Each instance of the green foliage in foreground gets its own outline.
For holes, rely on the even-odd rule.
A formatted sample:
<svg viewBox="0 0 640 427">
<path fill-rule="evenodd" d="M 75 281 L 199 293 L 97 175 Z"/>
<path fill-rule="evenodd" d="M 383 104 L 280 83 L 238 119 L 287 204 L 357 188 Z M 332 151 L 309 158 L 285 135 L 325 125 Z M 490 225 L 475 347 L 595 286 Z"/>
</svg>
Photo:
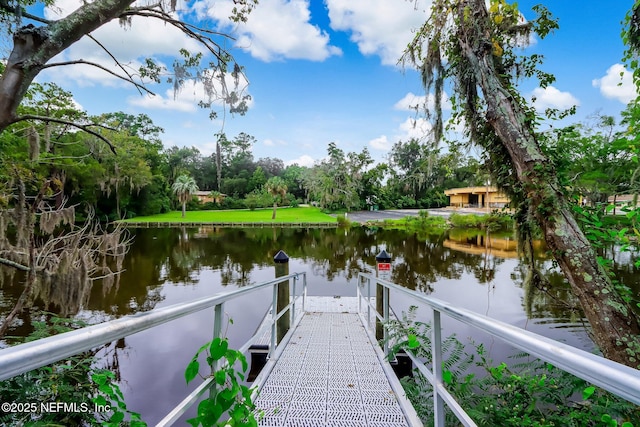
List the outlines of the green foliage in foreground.
<svg viewBox="0 0 640 427">
<path fill-rule="evenodd" d="M 458 228 L 489 228 L 490 230 L 507 229 L 511 229 L 514 225 L 514 221 L 511 215 L 495 212 L 487 215 L 473 215 L 453 213 L 449 218 L 449 220 L 452 226 Z"/>
<path fill-rule="evenodd" d="M 640 407 L 610 393 L 593 386 L 587 382 L 524 353 L 513 356 L 517 362 L 510 366 L 503 362 L 495 366 L 487 356 L 483 345 L 473 345 L 473 352 L 467 353 L 464 345 L 454 335 L 442 339 L 443 365 L 443 377 L 446 387 L 477 424 L 483 426 L 518 426 L 545 427 L 549 426 L 602 427 L 639 427 Z M 387 326 L 390 333 L 390 342 L 397 343 L 391 347 L 391 359 L 402 348 L 415 354 L 428 366 L 432 363 L 431 348 L 431 324 L 415 321 L 416 307 L 411 307 L 408 314 L 403 314 L 402 322 L 392 321 Z M 433 425 L 433 390 L 429 381 L 415 369 L 413 377 L 405 377 L 401 381 L 409 399 L 425 425 Z M 457 418 L 446 408 L 446 425 L 458 425 Z"/>
<path fill-rule="evenodd" d="M 198 358 L 201 353 L 205 352 L 207 365 L 213 367 L 211 377 L 215 383 L 208 398 L 202 400 L 198 405 L 197 416 L 186 421 L 194 427 L 227 426 L 258 426 L 254 411 L 255 407 L 251 397 L 253 389 L 240 383 L 245 380 L 243 372 L 247 371 L 248 365 L 246 358 L 241 352 L 228 348 L 228 340 L 218 337 L 200 347 L 185 370 L 185 378 L 187 383 L 191 382 L 195 377 L 199 375 L 200 365 Z M 241 365 L 242 371 L 237 371 L 234 366 L 237 362 Z"/>
<path fill-rule="evenodd" d="M 301 207 L 297 208 L 282 208 L 278 209 L 277 220 L 271 220 L 273 209 L 257 210 L 237 210 L 191 211 L 187 212 L 186 217 L 182 218 L 181 213 L 177 211 L 156 215 L 144 217 L 139 217 L 123 221 L 128 223 L 147 222 L 182 222 L 186 223 L 195 222 L 238 223 L 272 223 L 276 224 L 281 223 L 332 223 L 336 222 L 336 218 L 322 212 L 319 208 L 309 207 Z"/>
<path fill-rule="evenodd" d="M 4 381 L 0 382 L 0 394 L 2 401 L 17 405 L 9 411 L 0 411 L 0 425 L 51 426 L 92 426 L 115 427 L 126 425 L 133 427 L 143 427 L 147 424 L 141 420 L 140 414 L 127 410 L 123 395 L 118 386 L 115 374 L 109 370 L 95 367 L 97 359 L 94 352 L 87 352 L 25 373 Z M 33 321 L 34 331 L 24 339 L 24 343 L 87 326 L 82 321 L 60 318 L 54 316 L 48 319 L 49 313 L 44 313 L 41 320 Z M 53 403 L 53 407 L 46 406 Z"/>
</svg>

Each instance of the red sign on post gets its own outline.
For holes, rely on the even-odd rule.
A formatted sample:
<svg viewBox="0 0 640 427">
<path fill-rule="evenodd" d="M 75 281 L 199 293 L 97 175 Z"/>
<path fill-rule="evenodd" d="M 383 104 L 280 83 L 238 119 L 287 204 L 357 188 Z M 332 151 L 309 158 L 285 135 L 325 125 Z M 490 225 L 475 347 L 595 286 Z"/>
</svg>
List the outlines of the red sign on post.
<svg viewBox="0 0 640 427">
<path fill-rule="evenodd" d="M 378 263 L 378 271 L 391 271 L 391 264 L 389 263 Z"/>
</svg>

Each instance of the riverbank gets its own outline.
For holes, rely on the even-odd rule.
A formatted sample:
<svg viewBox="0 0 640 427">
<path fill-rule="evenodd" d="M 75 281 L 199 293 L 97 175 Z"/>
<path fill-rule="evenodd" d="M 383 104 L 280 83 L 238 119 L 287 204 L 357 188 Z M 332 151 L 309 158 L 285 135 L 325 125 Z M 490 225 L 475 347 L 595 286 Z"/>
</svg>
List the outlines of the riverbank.
<svg viewBox="0 0 640 427">
<path fill-rule="evenodd" d="M 202 225 L 239 225 L 266 226 L 307 225 L 317 225 L 321 224 L 332 225 L 338 224 L 336 218 L 323 212 L 319 208 L 311 207 L 300 207 L 294 208 L 277 208 L 276 219 L 271 219 L 274 209 L 238 210 L 222 210 L 188 211 L 183 218 L 180 211 L 176 211 L 152 216 L 139 217 L 118 221 L 127 226 L 141 226 Z"/>
<path fill-rule="evenodd" d="M 296 207 L 297 208 L 283 207 L 277 209 L 276 219 L 271 220 L 273 209 L 239 210 L 222 210 L 188 211 L 183 219 L 180 211 L 176 211 L 152 216 L 139 217 L 118 221 L 128 226 L 144 226 L 201 225 L 225 225 L 270 226 L 274 225 L 278 226 L 313 225 L 317 224 L 334 225 L 338 224 L 337 214 L 325 214 L 319 208 L 306 206 Z M 379 221 L 404 219 L 408 217 L 418 217 L 421 212 L 428 212 L 429 216 L 448 218 L 452 213 L 467 214 L 484 214 L 478 210 L 457 210 L 443 208 L 426 210 L 412 209 L 395 209 L 376 211 L 357 211 L 340 214 L 351 223 L 365 224 Z"/>
</svg>

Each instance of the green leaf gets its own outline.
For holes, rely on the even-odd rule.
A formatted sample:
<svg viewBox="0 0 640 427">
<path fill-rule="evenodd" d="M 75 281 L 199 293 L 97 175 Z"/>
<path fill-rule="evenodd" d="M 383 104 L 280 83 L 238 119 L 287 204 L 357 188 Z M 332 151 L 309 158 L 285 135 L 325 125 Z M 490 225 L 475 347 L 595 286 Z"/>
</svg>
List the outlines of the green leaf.
<svg viewBox="0 0 640 427">
<path fill-rule="evenodd" d="M 107 401 L 106 400 L 102 395 L 97 395 L 93 400 L 93 401 L 96 405 L 105 406 L 107 405 Z"/>
<path fill-rule="evenodd" d="M 129 422 L 129 426 L 132 427 L 147 427 L 147 423 L 139 420 L 132 420 Z"/>
<path fill-rule="evenodd" d="M 228 349 L 225 355 L 225 357 L 227 360 L 230 366 L 234 366 L 233 365 L 235 362 L 236 361 L 238 352 L 236 350 Z"/>
<path fill-rule="evenodd" d="M 185 376 L 186 382 L 187 384 L 194 379 L 197 375 L 199 371 L 199 363 L 196 359 L 192 359 L 192 360 L 187 367 L 185 371 Z"/>
<path fill-rule="evenodd" d="M 409 334 L 408 337 L 408 341 L 407 345 L 409 349 L 414 349 L 418 348 L 420 344 L 415 334 Z"/>
<path fill-rule="evenodd" d="M 447 370 L 445 370 L 442 372 L 442 376 L 444 383 L 449 384 L 451 383 L 452 379 L 452 375 L 451 371 Z"/>
<path fill-rule="evenodd" d="M 199 421 L 202 423 L 203 427 L 207 427 L 212 426 L 219 420 L 224 411 L 223 412 L 222 408 L 211 399 L 205 399 L 199 403 L 197 412 Z"/>
<path fill-rule="evenodd" d="M 223 385 L 225 382 L 226 376 L 226 372 L 222 370 L 215 372 L 214 376 L 215 380 L 215 382 L 219 385 Z"/>
<path fill-rule="evenodd" d="M 113 392 L 110 384 L 103 384 L 98 387 L 101 392 L 109 396 L 113 396 Z"/>
<path fill-rule="evenodd" d="M 585 388 L 583 391 L 583 400 L 587 400 L 588 399 L 592 396 L 596 389 L 594 386 L 592 386 Z"/>
<path fill-rule="evenodd" d="M 242 371 L 247 371 L 248 367 L 248 363 L 246 358 L 245 355 L 239 352 L 238 353 L 237 358 L 241 363 L 242 367 Z"/>
<path fill-rule="evenodd" d="M 121 423 L 124 419 L 124 413 L 122 412 L 115 412 L 112 416 L 109 421 L 115 423 Z"/>
<path fill-rule="evenodd" d="M 106 375 L 102 374 L 94 374 L 92 377 L 93 382 L 94 382 L 99 385 L 103 385 L 106 384 L 107 380 Z"/>
<path fill-rule="evenodd" d="M 228 348 L 228 342 L 220 338 L 215 338 L 211 343 L 209 348 L 210 356 L 215 360 L 220 360 L 225 355 Z"/>
</svg>

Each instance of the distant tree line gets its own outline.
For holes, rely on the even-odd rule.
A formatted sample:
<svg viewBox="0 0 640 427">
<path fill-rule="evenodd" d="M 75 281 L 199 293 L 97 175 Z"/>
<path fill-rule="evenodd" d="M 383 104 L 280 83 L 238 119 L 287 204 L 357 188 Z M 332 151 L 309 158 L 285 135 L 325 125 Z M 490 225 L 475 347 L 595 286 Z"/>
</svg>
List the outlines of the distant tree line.
<svg viewBox="0 0 640 427">
<path fill-rule="evenodd" d="M 89 205 L 101 221 L 161 213 L 180 208 L 184 201 L 187 209 L 268 208 L 276 202 L 281 206 L 310 203 L 331 211 L 346 210 L 404 208 L 433 208 L 447 205 L 444 189 L 466 186 L 484 185 L 489 176 L 483 159 L 472 157 L 451 144 L 446 152 L 414 139 L 395 142 L 384 162 L 375 163 L 366 147 L 360 153 L 346 152 L 332 142 L 328 143 L 327 156 L 310 167 L 294 164 L 285 166 L 283 159 L 268 157 L 255 159 L 252 149 L 257 139 L 243 132 L 232 138 L 218 133 L 216 152 L 205 156 L 195 147 L 162 147 L 162 129 L 144 114 L 135 116 L 119 112 L 89 118 L 73 105 L 72 94 L 53 84 L 33 84 L 28 98 L 21 107 L 23 113 L 74 121 L 90 120 L 104 124 L 98 136 L 53 121 L 14 125 L 0 136 L 0 203 L 8 207 L 18 179 L 27 183 L 27 195 L 37 193 L 38 183 L 50 177 L 57 204 Z M 596 117 L 591 124 L 579 124 L 548 132 L 545 136 L 545 148 L 557 164 L 564 184 L 593 203 L 606 202 L 609 196 L 633 192 L 632 178 L 637 167 L 627 143 L 612 117 Z M 193 197 L 182 200 L 172 188 L 181 175 L 193 178 L 199 190 L 211 192 L 213 202 L 201 203 Z M 276 177 L 280 178 L 280 191 L 271 191 L 266 182 Z M 111 148 L 100 137 L 111 141 Z"/>
</svg>

